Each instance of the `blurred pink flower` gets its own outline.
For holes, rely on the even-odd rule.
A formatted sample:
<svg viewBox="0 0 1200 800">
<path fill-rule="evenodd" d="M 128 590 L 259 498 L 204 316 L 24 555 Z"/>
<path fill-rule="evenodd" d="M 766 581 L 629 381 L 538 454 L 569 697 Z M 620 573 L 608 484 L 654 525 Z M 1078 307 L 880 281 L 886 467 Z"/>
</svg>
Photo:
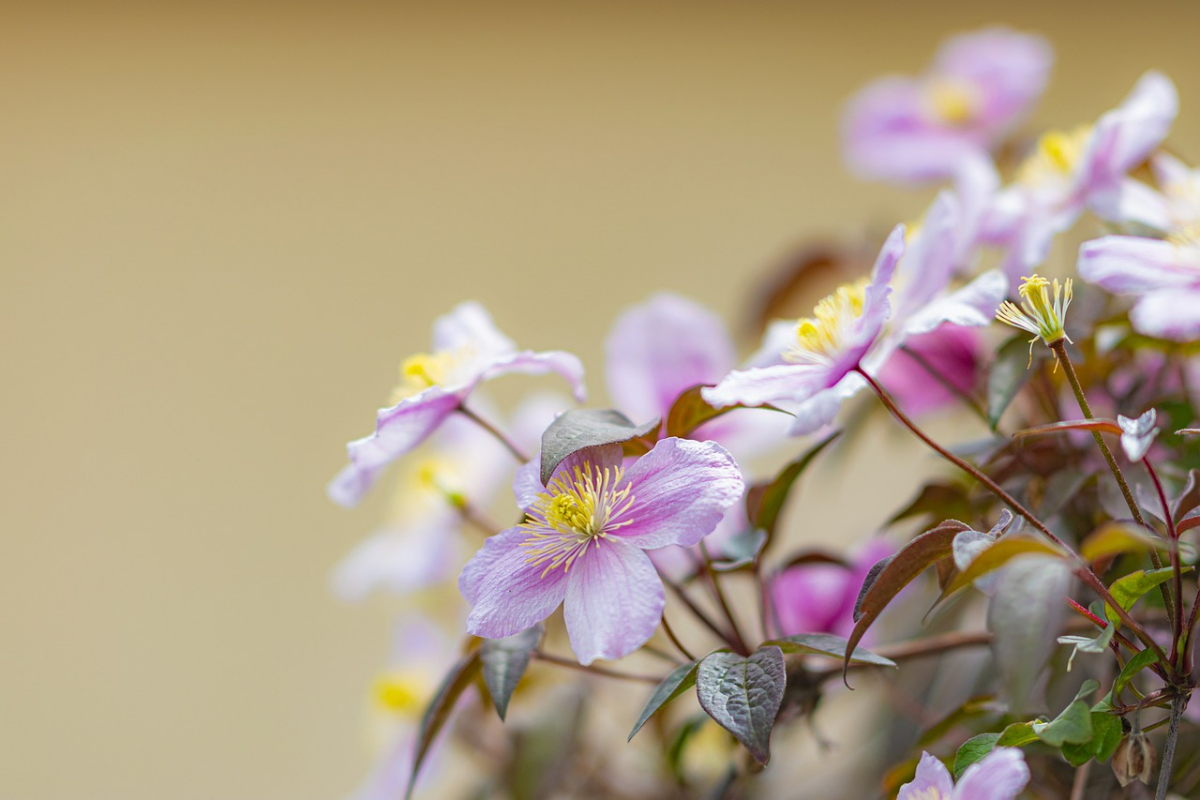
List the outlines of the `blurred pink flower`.
<svg viewBox="0 0 1200 800">
<path fill-rule="evenodd" d="M 777 627 L 776 635 L 785 636 L 803 633 L 829 633 L 847 637 L 855 625 L 853 617 L 854 607 L 862 585 L 872 566 L 896 552 L 896 548 L 882 538 L 872 538 L 856 553 L 846 566 L 834 563 L 805 563 L 786 568 L 771 579 L 768 590 Z"/>
<path fill-rule="evenodd" d="M 1031 776 L 1021 751 L 1012 747 L 999 747 L 965 770 L 956 786 L 943 762 L 927 753 L 923 753 L 913 781 L 902 786 L 896 800 L 1014 800 L 1029 782 Z"/>
</svg>

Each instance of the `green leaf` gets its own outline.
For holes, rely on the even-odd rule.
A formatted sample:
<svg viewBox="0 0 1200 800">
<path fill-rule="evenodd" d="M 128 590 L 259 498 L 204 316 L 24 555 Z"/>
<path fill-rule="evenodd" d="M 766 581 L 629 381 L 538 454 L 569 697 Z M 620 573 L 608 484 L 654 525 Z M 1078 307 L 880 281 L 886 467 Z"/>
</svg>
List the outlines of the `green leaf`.
<svg viewBox="0 0 1200 800">
<path fill-rule="evenodd" d="M 1123 577 L 1114 582 L 1109 588 L 1111 595 L 1126 612 L 1143 596 L 1152 589 L 1172 578 L 1174 570 L 1170 567 L 1146 571 L 1138 570 Z M 1115 626 L 1120 624 L 1119 616 L 1115 610 L 1106 605 L 1105 611 L 1108 618 Z M 1189 566 L 1185 571 L 1191 571 Z"/>
<path fill-rule="evenodd" d="M 1088 562 L 1129 552 L 1144 552 L 1148 549 L 1165 549 L 1165 542 L 1153 536 L 1140 527 L 1129 523 L 1111 522 L 1103 525 L 1090 534 L 1080 545 L 1080 553 Z"/>
<path fill-rule="evenodd" d="M 660 426 L 660 420 L 656 419 L 643 425 L 636 425 L 619 411 L 608 409 L 570 409 L 559 415 L 543 433 L 541 448 L 541 480 L 544 485 L 548 482 L 559 463 L 573 453 L 585 448 L 610 444 L 621 444 L 654 434 Z"/>
<path fill-rule="evenodd" d="M 673 736 L 668 745 L 666 755 L 667 764 L 673 776 L 682 783 L 684 781 L 683 758 L 687 747 L 694 735 L 704 728 L 710 722 L 710 718 L 705 714 L 701 713 L 687 720 Z"/>
<path fill-rule="evenodd" d="M 989 371 L 986 390 L 986 404 L 988 421 L 993 431 L 997 428 L 1000 419 L 1012 400 L 1028 380 L 1030 375 L 1030 353 L 1028 340 L 1024 334 L 1017 334 L 1004 342 L 1000 347 Z"/>
<path fill-rule="evenodd" d="M 1004 690 L 1004 696 L 1013 712 L 1019 714 L 1023 711 L 1034 682 L 1054 647 L 1055 635 L 1065 610 L 1063 599 L 1070 584 L 1071 570 L 1060 558 L 1033 554 L 1025 554 L 1009 561 L 999 578 L 988 611 L 988 627 L 994 634 L 993 650 Z"/>
<path fill-rule="evenodd" d="M 718 572 L 731 572 L 752 565 L 763 548 L 768 538 L 766 531 L 752 527 L 743 530 L 730 537 L 724 542 L 723 549 L 724 560 L 713 562 L 712 568 Z"/>
<path fill-rule="evenodd" d="M 1121 719 L 1113 714 L 1093 710 L 1091 715 L 1092 725 L 1094 733 L 1093 744 L 1093 755 L 1099 761 L 1104 762 L 1110 758 L 1124 735 Z"/>
<path fill-rule="evenodd" d="M 837 635 L 820 633 L 805 633 L 769 640 L 763 644 L 778 646 L 785 653 L 798 653 L 829 656 L 844 660 L 848 640 Z M 885 657 L 877 655 L 860 647 L 854 650 L 849 661 L 856 664 L 897 667 L 895 662 Z"/>
<path fill-rule="evenodd" d="M 935 514 L 938 519 L 953 518 L 972 518 L 973 510 L 964 487 L 960 484 L 942 483 L 931 483 L 923 486 L 919 494 L 904 508 L 889 519 L 888 524 L 891 525 L 912 517 L 927 514 Z"/>
<path fill-rule="evenodd" d="M 1004 729 L 996 743 L 996 747 L 1007 746 L 1019 747 L 1038 740 L 1038 736 L 1033 731 L 1033 722 L 1014 722 Z"/>
<path fill-rule="evenodd" d="M 1095 691 L 1099 684 L 1093 680 L 1087 680 L 1077 694 L 1075 699 L 1055 720 L 1045 723 L 1035 722 L 1032 726 L 1033 732 L 1043 741 L 1055 747 L 1061 747 L 1066 743 L 1081 745 L 1092 741 L 1094 734 L 1091 718 L 1092 713 L 1090 707 L 1083 698 Z"/>
<path fill-rule="evenodd" d="M 997 733 L 983 733 L 972 737 L 961 745 L 956 754 L 953 769 L 954 778 L 957 781 L 968 767 L 982 759 L 992 751 L 1001 735 Z"/>
<path fill-rule="evenodd" d="M 696 672 L 699 662 L 694 661 L 679 666 L 674 670 L 656 687 L 628 736 L 627 741 L 631 740 L 645 723 L 664 705 L 674 699 L 696 683 Z"/>
<path fill-rule="evenodd" d="M 950 520 L 916 537 L 894 556 L 881 562 L 867 579 L 856 603 L 854 615 L 856 623 L 846 646 L 846 653 L 854 653 L 856 646 L 873 622 L 896 595 L 929 566 L 951 555 L 953 538 L 959 533 L 970 528 L 962 522 Z M 843 664 L 843 681 L 849 664 L 848 657 Z"/>
<path fill-rule="evenodd" d="M 543 632 L 541 623 L 512 636 L 500 639 L 484 639 L 479 650 L 483 678 L 499 717 L 504 721 L 510 699 L 527 667 L 533 651 L 540 642 Z"/>
<path fill-rule="evenodd" d="M 686 438 L 702 425 L 731 411 L 744 408 L 758 408 L 783 413 L 788 413 L 769 405 L 749 406 L 738 404 L 717 408 L 705 401 L 701 395 L 701 390 L 709 386 L 704 384 L 698 384 L 687 389 L 676 398 L 668 412 L 666 419 L 665 436 Z"/>
<path fill-rule="evenodd" d="M 1061 644 L 1071 644 L 1075 646 L 1068 660 L 1067 671 L 1071 670 L 1075 655 L 1079 652 L 1103 652 L 1109 647 L 1115 632 L 1115 626 L 1110 624 L 1102 630 L 1093 638 L 1078 636 L 1066 635 L 1058 637 L 1057 642 Z"/>
<path fill-rule="evenodd" d="M 752 485 L 746 495 L 747 516 L 752 526 L 765 530 L 769 536 L 773 533 L 783 507 L 797 480 L 820 453 L 841 435 L 841 431 L 835 431 L 809 449 L 798 458 L 785 466 L 770 483 Z"/>
<path fill-rule="evenodd" d="M 1134 655 L 1126 664 L 1114 682 L 1111 696 L 1116 699 L 1138 672 L 1158 661 L 1157 654 L 1151 649 L 1147 648 Z M 1110 625 L 1110 630 L 1114 627 Z"/>
<path fill-rule="evenodd" d="M 772 728 L 783 698 L 786 682 L 786 666 L 781 648 L 774 646 L 764 646 L 747 658 L 728 652 L 718 651 L 704 658 L 697 669 L 696 679 L 697 693 L 701 707 L 720 725 L 734 735 L 760 764 L 766 764 L 770 759 L 769 741 Z"/>
<path fill-rule="evenodd" d="M 419 725 L 414 753 L 413 764 L 405 794 L 405 799 L 411 797 L 419 771 L 435 738 L 447 721 L 456 702 L 462 694 L 477 678 L 481 669 L 480 650 L 473 650 L 456 663 L 447 674 L 424 713 Z"/>
</svg>

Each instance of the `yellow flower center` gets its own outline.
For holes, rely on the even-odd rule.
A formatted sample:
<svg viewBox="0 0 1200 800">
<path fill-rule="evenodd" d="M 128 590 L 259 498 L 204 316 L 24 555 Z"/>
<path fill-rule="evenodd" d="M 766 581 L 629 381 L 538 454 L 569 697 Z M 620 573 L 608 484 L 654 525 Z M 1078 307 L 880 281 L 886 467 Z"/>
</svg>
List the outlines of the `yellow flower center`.
<svg viewBox="0 0 1200 800">
<path fill-rule="evenodd" d="M 949 78 L 941 77 L 930 80 L 925 87 L 926 99 L 932 112 L 942 121 L 950 125 L 963 125 L 975 118 L 978 108 L 978 97 L 972 86 L 966 82 Z"/>
<path fill-rule="evenodd" d="M 404 718 L 415 719 L 419 717 L 431 693 L 432 687 L 426 675 L 411 671 L 401 671 L 384 674 L 378 677 L 374 683 L 372 694 L 375 704 L 383 710 Z"/>
<path fill-rule="evenodd" d="M 1051 131 L 1041 136 L 1034 150 L 1017 169 L 1017 181 L 1029 185 L 1042 185 L 1059 182 L 1068 177 L 1074 170 L 1086 146 L 1093 129 L 1090 125 L 1082 125 L 1070 131 Z"/>
<path fill-rule="evenodd" d="M 420 353 L 407 358 L 400 367 L 400 382 L 394 390 L 392 396 L 392 405 L 413 396 L 433 386 L 444 385 L 450 378 L 455 368 L 462 361 L 462 355 L 451 351 L 441 351 L 433 353 Z"/>
<path fill-rule="evenodd" d="M 919 791 L 915 791 L 910 790 L 906 796 L 912 800 L 950 800 L 949 797 L 936 787 L 930 787 Z"/>
<path fill-rule="evenodd" d="M 797 323 L 796 342 L 782 353 L 782 359 L 792 363 L 810 363 L 826 361 L 839 355 L 845 350 L 847 335 L 851 332 L 853 324 L 862 313 L 865 300 L 866 278 L 853 283 L 841 286 L 832 294 L 820 301 L 815 308 L 813 318 L 801 318 Z"/>
<path fill-rule="evenodd" d="M 1024 279 L 1018 290 L 1021 297 L 1020 306 L 1008 301 L 1002 303 L 996 313 L 997 320 L 1035 334 L 1030 341 L 1030 365 L 1032 357 L 1032 345 L 1040 336 L 1048 346 L 1062 339 L 1071 341 L 1065 332 L 1065 316 L 1073 295 L 1073 284 L 1070 278 L 1061 286 L 1056 278 L 1052 282 L 1035 274 Z"/>
<path fill-rule="evenodd" d="M 1200 248 L 1200 223 L 1194 223 L 1184 226 L 1173 232 L 1167 236 L 1167 241 L 1178 247 L 1187 248 Z"/>
<path fill-rule="evenodd" d="M 526 560 L 531 565 L 546 565 L 541 577 L 561 566 L 565 573 L 579 556 L 593 543 L 598 543 L 614 531 L 632 523 L 632 519 L 616 520 L 633 505 L 632 485 L 627 482 L 622 487 L 623 471 L 618 467 L 601 469 L 586 463 L 573 468 L 568 475 L 565 470 L 553 479 L 545 492 L 539 495 L 522 526 L 530 534 L 520 545 L 529 549 Z"/>
</svg>

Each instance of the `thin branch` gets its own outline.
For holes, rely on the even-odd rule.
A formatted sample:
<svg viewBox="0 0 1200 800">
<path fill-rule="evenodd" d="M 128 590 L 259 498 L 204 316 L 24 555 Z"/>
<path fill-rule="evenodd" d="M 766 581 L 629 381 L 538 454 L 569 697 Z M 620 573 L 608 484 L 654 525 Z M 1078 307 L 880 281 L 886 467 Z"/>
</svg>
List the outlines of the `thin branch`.
<svg viewBox="0 0 1200 800">
<path fill-rule="evenodd" d="M 531 459 L 515 443 L 497 428 L 468 408 L 464 404 L 460 404 L 457 410 L 490 434 L 506 448 L 521 465 L 526 463 Z"/>
<path fill-rule="evenodd" d="M 580 664 L 572 660 L 543 652 L 539 650 L 533 650 L 532 656 L 542 661 L 600 676 L 623 680 L 642 682 L 656 684 L 663 680 L 663 676 L 653 676 L 621 672 L 602 667 Z"/>
</svg>

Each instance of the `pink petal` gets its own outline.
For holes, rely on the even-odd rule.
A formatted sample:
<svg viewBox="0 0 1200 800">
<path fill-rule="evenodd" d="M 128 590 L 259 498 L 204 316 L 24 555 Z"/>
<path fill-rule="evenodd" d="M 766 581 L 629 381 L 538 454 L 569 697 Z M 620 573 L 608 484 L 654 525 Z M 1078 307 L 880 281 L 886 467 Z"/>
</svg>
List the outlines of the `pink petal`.
<svg viewBox="0 0 1200 800">
<path fill-rule="evenodd" d="M 617 659 L 634 652 L 652 636 L 661 618 L 665 600 L 662 584 L 648 556 L 641 549 L 617 539 L 596 540 L 572 566 L 567 582 L 564 617 L 571 645 L 580 663 L 586 665 L 598 658 Z"/>
<path fill-rule="evenodd" d="M 621 540 L 646 550 L 674 544 L 685 546 L 695 545 L 718 525 L 726 510 L 741 499 L 744 483 L 740 469 L 726 450 L 716 443 L 669 438 L 661 441 L 628 469 L 626 477 L 632 487 L 634 502 L 620 520 L 632 520 L 631 524 L 613 532 Z"/>
<path fill-rule="evenodd" d="M 829 375 L 829 370 L 813 365 L 782 364 L 774 366 L 732 371 L 714 387 L 703 389 L 700 394 L 708 402 L 717 407 L 740 404 L 754 406 L 789 400 L 803 400 L 826 386 Z"/>
<path fill-rule="evenodd" d="M 1130 321 L 1134 329 L 1146 335 L 1178 342 L 1191 342 L 1200 339 L 1200 286 L 1185 290 L 1161 290 L 1144 295 L 1129 313 Z"/>
<path fill-rule="evenodd" d="M 436 319 L 433 326 L 433 346 L 435 350 L 471 350 L 486 360 L 514 352 L 517 348 L 514 342 L 496 328 L 489 312 L 478 302 L 464 302 L 450 312 Z"/>
<path fill-rule="evenodd" d="M 378 531 L 357 546 L 337 564 L 331 578 L 333 590 L 343 600 L 360 601 L 375 589 L 382 589 L 399 595 L 429 585 L 448 577 L 452 568 L 456 528 L 459 521 L 456 511 L 431 516 L 419 524 L 402 528 L 385 528 Z"/>
<path fill-rule="evenodd" d="M 992 137 L 1009 129 L 1020 120 L 1045 89 L 1053 59 L 1052 49 L 1042 37 L 1020 33 L 1004 28 L 989 28 L 980 31 L 958 35 L 948 39 L 939 49 L 932 72 L 956 76 L 975 88 L 981 94 L 980 123 L 986 127 Z"/>
<path fill-rule="evenodd" d="M 1179 246 L 1168 241 L 1128 236 L 1106 236 L 1081 245 L 1077 265 L 1078 272 L 1083 280 L 1097 284 L 1110 291 L 1120 293 L 1138 293 L 1162 289 L 1200 286 L 1200 248 Z"/>
<path fill-rule="evenodd" d="M 923 307 L 904 323 L 904 335 L 928 333 L 945 323 L 965 327 L 984 327 L 991 324 L 996 310 L 1008 291 L 1008 278 L 998 270 L 991 270 L 978 277 L 966 286 L 950 294 L 926 301 Z"/>
<path fill-rule="evenodd" d="M 560 351 L 537 352 L 526 350 L 498 358 L 481 371 L 479 380 L 486 380 L 508 374 L 538 375 L 555 372 L 565 378 L 571 386 L 575 399 L 581 403 L 585 401 L 587 396 L 584 380 L 584 369 L 581 361 L 574 355 Z"/>
<path fill-rule="evenodd" d="M 1082 184 L 1093 187 L 1113 183 L 1147 159 L 1164 141 L 1178 113 L 1178 95 L 1173 83 L 1163 74 L 1151 71 L 1144 74 L 1121 105 L 1103 115 L 1097 123 L 1091 142 L 1084 155 L 1080 174 Z"/>
<path fill-rule="evenodd" d="M 995 749 L 980 761 L 968 767 L 961 777 L 953 795 L 956 800 L 1014 800 L 1030 781 L 1030 772 L 1019 749 L 1010 747 L 1001 747 Z"/>
<path fill-rule="evenodd" d="M 528 532 L 519 528 L 510 528 L 488 539 L 483 547 L 463 569 L 458 584 L 464 597 L 473 607 L 468 617 L 466 626 L 469 633 L 487 638 L 503 638 L 528 628 L 548 617 L 562 601 L 567 592 L 567 577 L 563 570 L 558 569 L 543 573 L 545 565 L 532 565 L 527 561 L 529 549 L 520 545 L 530 536 Z"/>
<path fill-rule="evenodd" d="M 795 414 L 789 434 L 795 436 L 811 434 L 834 421 L 843 403 L 867 385 L 858 374 L 847 374 L 833 387 L 816 393 L 801 403 L 788 408 Z"/>
<path fill-rule="evenodd" d="M 665 415 L 679 394 L 694 385 L 717 383 L 735 364 L 735 354 L 728 332 L 719 317 L 696 303 L 676 295 L 658 294 L 646 302 L 625 311 L 617 320 L 606 342 L 608 391 L 619 409 L 638 422 Z"/>
<path fill-rule="evenodd" d="M 449 393 L 435 386 L 378 412 L 375 432 L 369 436 L 349 443 L 347 447 L 350 463 L 338 473 L 328 486 L 327 491 L 331 499 L 343 506 L 352 507 L 358 504 L 377 478 L 383 468 L 421 443 L 456 409 L 467 391 Z"/>
<path fill-rule="evenodd" d="M 938 759 L 925 752 L 922 756 L 917 768 L 914 781 L 902 785 L 896 800 L 927 800 L 931 798 L 952 798 L 954 790 L 952 779 L 944 764 Z"/>
</svg>

